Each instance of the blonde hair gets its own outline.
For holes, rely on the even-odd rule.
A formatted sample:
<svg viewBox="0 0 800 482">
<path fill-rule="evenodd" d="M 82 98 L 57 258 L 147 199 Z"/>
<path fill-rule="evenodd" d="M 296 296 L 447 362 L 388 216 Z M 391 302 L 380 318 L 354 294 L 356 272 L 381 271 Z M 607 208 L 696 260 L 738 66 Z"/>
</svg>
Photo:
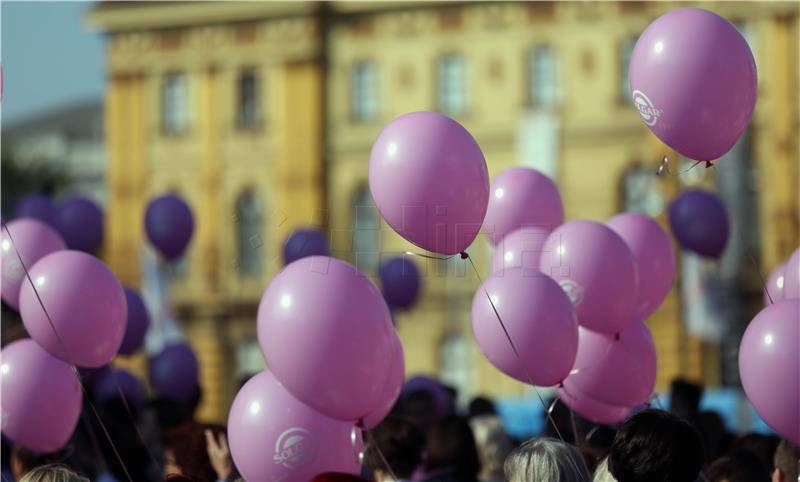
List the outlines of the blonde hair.
<svg viewBox="0 0 800 482">
<path fill-rule="evenodd" d="M 504 466 L 505 475 L 508 482 L 589 482 L 591 479 L 583 459 L 575 447 L 564 442 L 547 437 L 528 440 L 510 454 L 506 460 Z"/>
<path fill-rule="evenodd" d="M 593 482 L 617 482 L 613 475 L 610 472 L 608 468 L 608 458 L 606 457 L 597 467 L 594 473 Z"/>
<path fill-rule="evenodd" d="M 35 468 L 29 471 L 21 478 L 19 482 L 91 482 L 88 478 L 83 477 L 62 465 L 43 465 Z"/>
</svg>

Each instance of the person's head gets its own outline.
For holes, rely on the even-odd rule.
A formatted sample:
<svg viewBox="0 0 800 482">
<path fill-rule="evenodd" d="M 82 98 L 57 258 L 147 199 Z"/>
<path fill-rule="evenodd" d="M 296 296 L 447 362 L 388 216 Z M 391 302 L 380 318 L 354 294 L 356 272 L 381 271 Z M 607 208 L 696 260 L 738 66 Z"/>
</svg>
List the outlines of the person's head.
<svg viewBox="0 0 800 482">
<path fill-rule="evenodd" d="M 513 443 L 511 439 L 507 434 L 500 418 L 495 415 L 482 415 L 470 419 L 470 425 L 473 431 L 481 465 L 481 470 L 480 474 L 482 478 L 489 478 L 502 477 L 503 473 L 503 463 L 506 458 L 513 448 Z"/>
<path fill-rule="evenodd" d="M 611 447 L 608 459 L 609 470 L 619 482 L 692 482 L 696 480 L 703 465 L 703 447 L 699 433 L 690 423 L 666 411 L 649 409 L 638 413 L 626 421 L 618 430 Z"/>
<path fill-rule="evenodd" d="M 496 415 L 497 413 L 494 403 L 491 399 L 481 396 L 480 396 L 473 399 L 470 403 L 468 409 L 468 417 L 470 418 L 488 415 Z"/>
<path fill-rule="evenodd" d="M 30 470 L 18 481 L 23 482 L 90 482 L 88 478 L 82 477 L 66 467 L 59 465 L 43 465 Z"/>
<path fill-rule="evenodd" d="M 720 415 L 714 411 L 700 411 L 694 421 L 694 425 L 698 430 L 702 437 L 705 450 L 705 463 L 709 464 L 727 453 L 732 438 L 725 426 L 724 421 Z"/>
<path fill-rule="evenodd" d="M 730 445 L 730 452 L 749 452 L 758 457 L 765 468 L 771 473 L 774 468 L 774 458 L 775 452 L 781 440 L 778 436 L 753 433 L 748 433 L 733 440 Z"/>
<path fill-rule="evenodd" d="M 769 472 L 763 465 L 757 456 L 748 452 L 737 452 L 737 453 L 722 457 L 718 459 L 710 465 L 706 472 L 706 478 L 708 482 L 770 482 Z"/>
<path fill-rule="evenodd" d="M 617 482 L 613 475 L 612 475 L 608 469 L 608 459 L 604 458 L 598 465 L 595 470 L 593 475 L 592 482 Z"/>
<path fill-rule="evenodd" d="M 391 476 L 384 463 L 384 457 L 396 477 L 403 479 L 409 479 L 420 464 L 425 446 L 425 436 L 421 429 L 409 418 L 398 416 L 389 416 L 371 431 L 364 452 L 364 465 L 371 470 L 376 481 L 391 480 Z"/>
<path fill-rule="evenodd" d="M 421 389 L 412 391 L 405 396 L 402 403 L 402 412 L 409 417 L 421 428 L 425 430 L 432 426 L 437 420 L 439 415 L 438 410 L 434 396 L 430 391 Z"/>
<path fill-rule="evenodd" d="M 168 431 L 166 435 L 164 455 L 164 476 L 173 474 L 191 477 L 201 480 L 216 480 L 216 474 L 208 456 L 205 430 L 211 430 L 215 438 L 225 431 L 224 427 L 199 424 L 191 422 Z"/>
<path fill-rule="evenodd" d="M 434 425 L 428 434 L 427 441 L 427 457 L 425 463 L 425 471 L 430 472 L 445 469 L 454 469 L 458 475 L 465 479 L 476 477 L 480 470 L 480 464 L 473 434 L 468 422 L 462 417 L 451 415 L 445 417 Z"/>
<path fill-rule="evenodd" d="M 782 440 L 775 451 L 774 458 L 774 470 L 772 474 L 772 482 L 795 482 L 800 480 L 800 446 L 792 443 L 786 440 Z"/>
<path fill-rule="evenodd" d="M 671 391 L 669 412 L 681 418 L 692 421 L 698 413 L 700 401 L 702 397 L 703 391 L 702 386 L 680 378 L 676 378 L 671 385 Z"/>
<path fill-rule="evenodd" d="M 17 444 L 12 447 L 10 461 L 11 469 L 15 479 L 18 480 L 29 471 L 36 467 L 46 465 L 52 462 L 56 458 L 51 454 L 41 454 L 28 450 Z"/>
<path fill-rule="evenodd" d="M 505 460 L 504 467 L 505 477 L 508 482 L 587 482 L 591 480 L 583 459 L 575 447 L 559 440 L 547 437 L 529 439 L 511 453 Z"/>
</svg>

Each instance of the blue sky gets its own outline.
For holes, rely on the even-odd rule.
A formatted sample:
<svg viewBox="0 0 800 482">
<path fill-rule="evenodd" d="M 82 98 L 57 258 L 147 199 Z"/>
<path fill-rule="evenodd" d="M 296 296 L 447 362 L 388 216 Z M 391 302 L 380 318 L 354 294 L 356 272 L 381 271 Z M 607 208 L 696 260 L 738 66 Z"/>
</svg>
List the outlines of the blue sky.
<svg viewBox="0 0 800 482">
<path fill-rule="evenodd" d="M 3 86 L 2 119 L 4 127 L 39 113 L 85 100 L 102 98 L 104 79 L 104 43 L 103 36 L 90 30 L 83 20 L 85 12 L 93 6 L 93 2 L 40 2 L 36 1 L 14 2 L 3 0 L 0 6 L 2 18 L 2 46 Z"/>
</svg>

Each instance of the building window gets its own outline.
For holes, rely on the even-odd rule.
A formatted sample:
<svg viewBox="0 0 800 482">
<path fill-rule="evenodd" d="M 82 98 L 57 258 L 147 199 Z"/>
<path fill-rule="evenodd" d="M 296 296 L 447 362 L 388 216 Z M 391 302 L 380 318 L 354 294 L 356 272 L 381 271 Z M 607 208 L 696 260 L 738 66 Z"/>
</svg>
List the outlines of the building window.
<svg viewBox="0 0 800 482">
<path fill-rule="evenodd" d="M 361 272 L 376 272 L 379 262 L 380 242 L 379 231 L 380 225 L 378 212 L 367 186 L 362 186 L 356 192 L 353 203 L 353 262 Z"/>
<path fill-rule="evenodd" d="M 186 74 L 182 72 L 170 72 L 165 77 L 162 86 L 162 127 L 164 132 L 170 134 L 180 134 L 185 132 L 189 126 L 189 103 L 188 80 Z"/>
<path fill-rule="evenodd" d="M 368 61 L 357 63 L 352 71 L 351 100 L 352 104 L 351 106 L 353 119 L 360 122 L 375 120 L 378 115 L 378 78 L 377 69 L 374 62 Z"/>
<path fill-rule="evenodd" d="M 247 191 L 241 195 L 237 201 L 236 210 L 236 218 L 238 237 L 238 270 L 241 275 L 251 276 L 261 274 L 263 262 L 263 211 L 261 203 L 254 191 Z"/>
<path fill-rule="evenodd" d="M 653 169 L 648 169 L 641 166 L 630 168 L 623 177 L 623 194 L 624 198 L 623 202 L 625 211 L 632 211 L 641 212 L 653 217 L 657 217 L 664 211 L 665 205 L 665 200 L 658 183 L 658 177 L 654 174 Z"/>
<path fill-rule="evenodd" d="M 450 333 L 443 338 L 439 347 L 439 354 L 440 360 L 439 373 L 441 381 L 457 389 L 458 399 L 454 401 L 460 406 L 464 406 L 468 402 L 472 395 L 472 388 L 471 379 L 472 375 L 471 352 L 471 345 L 472 341 L 465 335 L 460 333 Z"/>
<path fill-rule="evenodd" d="M 620 99 L 626 102 L 631 102 L 631 96 L 628 72 L 633 50 L 636 42 L 636 38 L 629 38 L 622 43 L 620 53 L 620 72 L 619 76 L 620 80 L 619 93 Z"/>
<path fill-rule="evenodd" d="M 259 89 L 259 79 L 254 69 L 249 69 L 241 72 L 238 83 L 238 96 L 237 100 L 238 112 L 238 125 L 243 128 L 252 128 L 257 126 L 260 120 Z"/>
<path fill-rule="evenodd" d="M 465 62 L 462 57 L 454 54 L 444 55 L 439 61 L 438 68 L 438 108 L 440 112 L 450 115 L 457 115 L 464 114 L 467 110 L 467 79 Z"/>
<path fill-rule="evenodd" d="M 558 105 L 560 101 L 560 94 L 558 58 L 556 53 L 551 47 L 538 47 L 529 54 L 528 65 L 529 70 L 528 79 L 529 97 L 532 105 L 539 107 L 552 107 Z"/>
</svg>

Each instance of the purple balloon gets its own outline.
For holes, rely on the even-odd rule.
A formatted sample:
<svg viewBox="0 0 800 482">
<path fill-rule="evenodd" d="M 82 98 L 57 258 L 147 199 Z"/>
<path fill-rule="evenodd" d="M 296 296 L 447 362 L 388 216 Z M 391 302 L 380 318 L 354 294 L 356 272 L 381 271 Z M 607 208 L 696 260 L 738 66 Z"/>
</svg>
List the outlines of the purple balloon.
<svg viewBox="0 0 800 482">
<path fill-rule="evenodd" d="M 74 196 L 62 202 L 58 208 L 54 223 L 67 245 L 69 249 L 77 250 L 92 253 L 99 249 L 103 236 L 103 213 L 95 202 L 82 196 Z"/>
<path fill-rule="evenodd" d="M 115 368 L 106 371 L 93 388 L 93 392 L 94 398 L 101 402 L 116 399 L 121 399 L 120 390 L 125 398 L 125 402 L 136 407 L 140 407 L 146 402 L 146 396 L 144 387 L 141 381 L 134 375 L 127 370 Z"/>
<path fill-rule="evenodd" d="M 800 339 L 800 300 L 794 299 L 779 302 L 766 307 L 750 322 L 740 344 L 739 353 L 739 369 L 741 381 L 746 395 L 761 418 L 774 430 L 783 437 L 795 444 L 800 444 L 800 351 L 797 344 Z"/>
<path fill-rule="evenodd" d="M 65 243 L 56 231 L 41 221 L 29 218 L 21 218 L 3 225 L 0 246 L 2 250 L 1 254 L 2 283 L 0 287 L 0 292 L 4 301 L 15 310 L 19 310 L 19 294 L 23 282 L 27 284 L 25 268 L 30 270 L 39 259 L 53 252 L 66 249 Z M 25 266 L 20 261 L 20 256 Z"/>
<path fill-rule="evenodd" d="M 633 254 L 637 264 L 638 280 L 638 303 L 637 310 L 640 317 L 645 318 L 656 311 L 668 294 L 672 286 L 675 275 L 676 265 L 675 255 L 669 235 L 651 217 L 638 213 L 623 213 L 611 218 L 606 224 L 624 240 Z"/>
<path fill-rule="evenodd" d="M 71 367 L 62 361 L 51 356 L 32 340 L 25 339 L 10 343 L 0 351 L 0 371 L 2 407 L 2 432 L 15 442 L 30 450 L 41 453 L 52 453 L 62 448 L 70 438 L 77 424 L 81 412 L 82 392 L 76 376 Z"/>
<path fill-rule="evenodd" d="M 505 235 L 497 245 L 492 260 L 492 274 L 498 274 L 513 268 L 521 268 L 528 273 L 538 273 L 543 248 L 547 238 L 552 233 L 549 229 L 537 227 L 529 227 L 516 230 L 509 234 Z"/>
<path fill-rule="evenodd" d="M 52 226 L 57 215 L 57 208 L 48 196 L 41 194 L 29 194 L 17 201 L 13 213 L 13 218 L 30 218 L 35 219 Z"/>
<path fill-rule="evenodd" d="M 496 245 L 508 234 L 522 228 L 534 227 L 552 231 L 564 222 L 564 210 L 560 194 L 554 182 L 543 174 L 533 169 L 524 167 L 514 167 L 501 172 L 491 181 L 488 207 L 483 226 L 484 232 L 492 244 Z"/>
<path fill-rule="evenodd" d="M 428 392 L 431 396 L 433 400 L 436 412 L 436 418 L 443 417 L 450 414 L 453 400 L 450 395 L 441 383 L 437 380 L 428 376 L 422 375 L 415 375 L 407 380 L 402 389 L 401 396 L 406 399 L 410 394 L 420 391 Z"/>
<path fill-rule="evenodd" d="M 576 388 L 563 386 L 558 388 L 557 392 L 558 396 L 564 404 L 584 418 L 592 422 L 606 425 L 619 423 L 628 417 L 631 411 L 630 407 L 612 405 L 599 401 L 588 396 Z"/>
<path fill-rule="evenodd" d="M 293 395 L 322 413 L 341 420 L 356 421 L 373 412 L 379 404 L 384 383 L 390 371 L 385 359 L 392 349 L 394 331 L 388 307 L 377 288 L 352 265 L 334 258 L 313 256 L 301 259 L 285 267 L 272 281 L 264 292 L 258 311 L 258 339 L 270 370 Z"/>
<path fill-rule="evenodd" d="M 392 360 L 389 375 L 385 381 L 381 397 L 381 401 L 377 408 L 363 419 L 363 423 L 364 429 L 368 430 L 373 428 L 379 424 L 391 411 L 397 401 L 403 387 L 405 376 L 405 371 L 404 352 L 399 337 L 395 336 L 393 341 L 394 346 Z"/>
<path fill-rule="evenodd" d="M 170 260 L 179 258 L 184 252 L 192 237 L 194 226 L 194 222 L 191 209 L 184 200 L 174 194 L 166 194 L 153 199 L 147 207 L 145 218 L 145 227 L 148 238 L 152 244 L 165 258 Z"/>
<path fill-rule="evenodd" d="M 163 350 L 148 360 L 149 377 L 152 388 L 159 397 L 168 399 L 182 403 L 191 403 L 196 396 L 199 382 L 199 366 L 197 357 L 191 347 L 184 343 L 174 343 L 165 346 Z"/>
<path fill-rule="evenodd" d="M 796 299 L 800 298 L 800 247 L 798 247 L 786 263 L 784 270 L 784 278 L 783 299 Z"/>
<path fill-rule="evenodd" d="M 35 290 L 29 282 L 22 285 L 19 298 L 21 318 L 30 336 L 52 355 L 71 364 L 87 367 L 98 367 L 107 363 L 117 354 L 126 329 L 127 308 L 124 292 L 119 282 L 109 268 L 94 256 L 79 251 L 65 250 L 52 253 L 39 260 L 30 270 L 30 275 L 35 285 Z"/>
<path fill-rule="evenodd" d="M 557 228 L 546 240 L 540 262 L 540 269 L 558 282 L 570 298 L 578 316 L 579 324 L 594 331 L 613 334 L 624 330 L 634 316 L 637 304 L 637 275 L 634 257 L 624 240 L 607 226 L 593 221 L 578 220 L 567 223 Z"/>
<path fill-rule="evenodd" d="M 485 216 L 489 195 L 489 178 L 485 160 L 479 146 L 467 130 L 454 120 L 435 112 L 412 112 L 398 117 L 385 127 L 373 145 L 369 162 L 369 186 L 375 202 L 383 217 L 396 232 L 412 243 L 426 250 L 446 255 L 462 252 L 471 244 L 479 232 Z"/>
<path fill-rule="evenodd" d="M 718 15 L 703 9 L 685 8 L 666 13 L 651 23 L 640 36 L 633 50 L 629 66 L 630 86 L 634 104 L 645 123 L 658 138 L 683 156 L 700 161 L 711 161 L 720 157 L 730 150 L 745 130 L 755 106 L 757 90 L 757 75 L 755 61 L 747 42 L 732 24 Z"/>
<path fill-rule="evenodd" d="M 110 363 L 99 367 L 93 367 L 89 368 L 85 367 L 77 367 L 79 373 L 83 384 L 90 389 L 93 389 L 112 369 Z"/>
<path fill-rule="evenodd" d="M 304 257 L 313 256 L 330 256 L 328 242 L 325 236 L 320 230 L 314 228 L 296 229 L 290 236 L 285 243 L 283 250 L 284 263 L 289 264 Z"/>
<path fill-rule="evenodd" d="M 784 299 L 785 272 L 786 262 L 785 262 L 778 265 L 769 275 L 766 285 L 766 291 L 763 295 L 763 298 L 765 307 Z"/>
<path fill-rule="evenodd" d="M 690 190 L 682 193 L 671 203 L 669 211 L 669 222 L 671 230 L 683 248 L 707 257 L 718 258 L 723 254 L 728 238 L 730 229 L 727 210 L 721 199 L 716 195 L 710 192 L 701 190 Z"/>
<path fill-rule="evenodd" d="M 324 472 L 360 473 L 358 454 L 362 447 L 359 430 L 355 430 L 352 423 L 329 418 L 307 406 L 293 396 L 270 371 L 264 371 L 249 379 L 235 397 L 228 416 L 228 437 L 231 455 L 238 470 L 246 481 L 304 481 Z M 355 440 L 350 439 L 355 433 Z"/>
<path fill-rule="evenodd" d="M 575 389 L 600 402 L 612 405 L 631 407 L 648 401 L 654 389 L 657 369 L 656 351 L 650 332 L 641 320 L 632 321 L 619 337 L 607 335 L 580 328 L 577 357 L 571 374 L 563 383 L 570 393 Z"/>
<path fill-rule="evenodd" d="M 414 262 L 402 256 L 389 259 L 381 265 L 379 271 L 384 297 L 389 307 L 393 309 L 407 309 L 413 306 L 419 296 L 421 280 L 419 270 Z"/>
<path fill-rule="evenodd" d="M 529 274 L 518 268 L 487 279 L 474 295 L 472 306 L 472 327 L 475 338 L 483 353 L 496 368 L 517 380 L 534 385 L 547 386 L 558 384 L 566 378 L 572 368 L 578 348 L 578 327 L 576 315 L 568 297 L 555 281 L 541 273 Z M 519 355 L 515 354 L 493 308 L 493 303 Z"/>
<path fill-rule="evenodd" d="M 127 303 L 127 323 L 125 333 L 118 353 L 124 355 L 130 355 L 142 348 L 150 322 L 149 316 L 144 302 L 136 291 L 130 288 L 124 286 L 124 291 Z"/>
</svg>

